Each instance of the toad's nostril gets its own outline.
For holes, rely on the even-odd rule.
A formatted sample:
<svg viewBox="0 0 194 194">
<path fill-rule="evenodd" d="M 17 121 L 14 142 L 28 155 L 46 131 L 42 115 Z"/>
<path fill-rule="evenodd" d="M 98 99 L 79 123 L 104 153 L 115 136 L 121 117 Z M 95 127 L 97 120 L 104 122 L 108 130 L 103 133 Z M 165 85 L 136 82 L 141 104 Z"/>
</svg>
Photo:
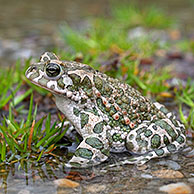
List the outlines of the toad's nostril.
<svg viewBox="0 0 194 194">
<path fill-rule="evenodd" d="M 30 66 L 32 67 L 28 70 L 31 72 L 35 72 L 37 70 L 37 66 Z"/>
<path fill-rule="evenodd" d="M 25 76 L 26 74 L 27 78 L 30 73 L 34 73 L 37 72 L 38 67 L 34 65 L 32 66 L 30 66 L 26 71 Z"/>
</svg>

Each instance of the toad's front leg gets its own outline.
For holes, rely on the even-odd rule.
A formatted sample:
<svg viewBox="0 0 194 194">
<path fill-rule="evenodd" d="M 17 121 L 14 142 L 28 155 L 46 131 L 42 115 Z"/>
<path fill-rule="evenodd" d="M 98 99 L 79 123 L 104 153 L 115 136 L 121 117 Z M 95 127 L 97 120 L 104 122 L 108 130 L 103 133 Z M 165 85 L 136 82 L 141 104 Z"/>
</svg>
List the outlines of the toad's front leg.
<svg viewBox="0 0 194 194">
<path fill-rule="evenodd" d="M 81 126 L 80 130 L 77 131 L 82 135 L 83 139 L 82 141 L 77 148 L 74 155 L 71 159 L 66 165 L 66 167 L 71 167 L 84 168 L 92 166 L 97 165 L 104 161 L 108 158 L 109 154 L 110 148 L 109 142 L 107 136 L 107 130 L 106 123 L 98 116 L 92 113 L 87 113 L 89 112 L 82 111 L 79 116 L 80 116 L 80 120 Z"/>
</svg>

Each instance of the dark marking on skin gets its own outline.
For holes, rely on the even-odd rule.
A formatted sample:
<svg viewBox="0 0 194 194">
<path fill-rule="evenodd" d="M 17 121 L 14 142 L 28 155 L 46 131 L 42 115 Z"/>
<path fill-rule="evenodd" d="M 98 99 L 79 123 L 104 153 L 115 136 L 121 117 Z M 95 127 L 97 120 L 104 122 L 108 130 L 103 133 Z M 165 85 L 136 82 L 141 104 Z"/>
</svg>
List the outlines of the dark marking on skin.
<svg viewBox="0 0 194 194">
<path fill-rule="evenodd" d="M 105 148 L 101 150 L 101 154 L 102 152 L 105 156 L 109 156 L 110 154 L 110 153 L 109 149 L 105 149 Z"/>
<path fill-rule="evenodd" d="M 163 140 L 165 144 L 165 145 L 169 145 L 170 142 L 167 136 L 165 135 L 163 136 Z"/>
<path fill-rule="evenodd" d="M 156 156 L 162 156 L 164 154 L 164 150 L 162 149 L 158 149 L 156 151 L 155 149 L 155 153 L 158 155 Z"/>
<path fill-rule="evenodd" d="M 174 144 L 171 144 L 167 145 L 167 148 L 169 152 L 175 152 L 176 150 L 176 146 Z"/>
<path fill-rule="evenodd" d="M 72 166 L 77 168 L 81 167 L 81 164 L 77 162 L 70 162 L 70 166 L 71 164 Z"/>
<path fill-rule="evenodd" d="M 98 149 L 102 149 L 104 146 L 102 142 L 102 141 L 95 137 L 88 137 L 90 138 L 86 138 L 85 142 L 92 147 Z"/>
<path fill-rule="evenodd" d="M 163 129 L 165 129 L 168 134 L 172 137 L 172 141 L 174 141 L 177 137 L 177 136 L 174 130 L 166 121 L 162 120 L 159 120 L 154 123 L 159 126 Z"/>
<path fill-rule="evenodd" d="M 154 133 L 152 131 L 148 129 L 147 131 L 146 129 L 144 133 L 145 137 L 149 137 Z"/>
<path fill-rule="evenodd" d="M 75 107 L 74 106 L 73 111 L 74 114 L 77 118 L 79 116 L 80 112 L 80 110 Z"/>
<path fill-rule="evenodd" d="M 78 75 L 74 73 L 73 74 L 69 74 L 69 76 L 72 80 L 74 85 L 80 85 L 81 77 Z"/>
<path fill-rule="evenodd" d="M 157 134 L 153 135 L 153 137 L 151 139 L 151 146 L 154 150 L 154 148 L 158 148 L 160 146 L 161 142 L 161 137 L 158 135 Z"/>
<path fill-rule="evenodd" d="M 81 128 L 82 128 L 88 123 L 89 119 L 89 115 L 84 113 L 81 113 L 80 118 L 81 116 Z"/>
<path fill-rule="evenodd" d="M 65 84 L 63 82 L 63 78 L 59 78 L 61 79 L 58 79 L 57 84 L 60 88 L 64 89 L 65 88 Z"/>
<path fill-rule="evenodd" d="M 86 75 L 81 83 L 81 86 L 84 88 L 88 89 L 92 88 L 92 83 L 89 77 L 87 76 Z"/>
<path fill-rule="evenodd" d="M 100 122 L 95 125 L 93 130 L 95 134 L 96 133 L 98 134 L 101 133 L 103 131 L 104 123 L 102 122 L 104 121 Z"/>
<path fill-rule="evenodd" d="M 75 153 L 75 156 L 84 158 L 90 160 L 92 158 L 93 154 L 94 153 L 90 150 L 86 148 L 78 148 Z"/>
<path fill-rule="evenodd" d="M 175 140 L 180 144 L 183 144 L 185 140 L 181 135 Z"/>
<path fill-rule="evenodd" d="M 103 85 L 103 80 L 97 76 L 94 76 L 94 83 L 96 88 L 101 92 Z"/>
<path fill-rule="evenodd" d="M 128 151 L 132 151 L 134 148 L 134 144 L 131 142 L 126 142 L 125 147 L 126 147 Z"/>
</svg>

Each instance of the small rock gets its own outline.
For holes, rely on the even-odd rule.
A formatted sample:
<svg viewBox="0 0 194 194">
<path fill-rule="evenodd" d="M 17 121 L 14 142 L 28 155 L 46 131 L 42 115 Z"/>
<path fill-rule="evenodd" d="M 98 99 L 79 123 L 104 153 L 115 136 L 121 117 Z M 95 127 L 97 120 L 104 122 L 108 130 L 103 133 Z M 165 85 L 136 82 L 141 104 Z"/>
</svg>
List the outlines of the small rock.
<svg viewBox="0 0 194 194">
<path fill-rule="evenodd" d="M 192 189 L 187 185 L 184 183 L 181 182 L 177 183 L 165 185 L 159 188 L 160 191 L 167 192 L 169 194 L 190 194 L 192 193 Z"/>
<path fill-rule="evenodd" d="M 188 181 L 194 183 L 194 178 L 189 178 Z"/>
<path fill-rule="evenodd" d="M 157 171 L 153 171 L 152 174 L 154 176 L 160 178 L 183 178 L 184 176 L 180 171 L 170 170 L 155 170 Z"/>
<path fill-rule="evenodd" d="M 91 184 L 93 185 L 88 185 L 86 189 L 88 193 L 95 193 L 104 191 L 106 189 L 106 185 L 100 184 L 102 185 L 96 184 Z"/>
<path fill-rule="evenodd" d="M 141 174 L 141 177 L 147 179 L 152 179 L 154 177 L 152 175 L 148 174 Z"/>
<path fill-rule="evenodd" d="M 74 188 L 79 186 L 80 184 L 74 181 L 72 181 L 68 179 L 58 179 L 53 181 L 55 185 L 59 186 L 59 187 Z"/>
<path fill-rule="evenodd" d="M 186 153 L 185 152 L 185 157 L 190 158 L 194 157 L 194 149 L 191 150 Z"/>
<path fill-rule="evenodd" d="M 170 160 L 166 160 L 164 161 L 160 161 L 156 164 L 167 166 L 172 169 L 174 170 L 178 170 L 182 168 L 181 167 L 177 162 Z"/>
</svg>

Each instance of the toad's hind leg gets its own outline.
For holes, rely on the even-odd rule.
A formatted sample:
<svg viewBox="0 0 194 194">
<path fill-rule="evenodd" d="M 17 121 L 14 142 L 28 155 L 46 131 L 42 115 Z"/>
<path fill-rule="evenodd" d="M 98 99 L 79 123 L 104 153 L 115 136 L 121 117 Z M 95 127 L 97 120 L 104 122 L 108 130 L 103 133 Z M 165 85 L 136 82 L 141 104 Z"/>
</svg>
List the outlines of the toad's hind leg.
<svg viewBox="0 0 194 194">
<path fill-rule="evenodd" d="M 183 146 L 176 141 L 174 141 L 174 142 L 168 145 L 169 146 L 162 147 L 158 149 L 155 149 L 151 151 L 137 156 L 133 156 L 130 158 L 121 162 L 121 164 L 138 164 L 136 165 L 140 166 L 144 164 L 150 160 L 156 158 L 158 158 L 166 156 L 172 153 L 176 153 L 179 148 L 180 150 Z"/>
<path fill-rule="evenodd" d="M 180 123 L 180 122 L 176 120 L 176 127 L 174 124 L 175 121 L 171 121 L 171 120 L 167 118 L 148 123 L 143 123 L 140 125 L 135 129 L 128 134 L 126 141 L 126 148 L 130 151 L 139 155 L 128 159 L 128 160 L 122 162 L 122 164 L 132 164 L 137 163 L 135 164 L 141 165 L 145 163 L 151 159 L 156 158 L 163 157 L 176 152 L 182 148 L 185 145 L 186 139 L 184 132 L 184 125 Z"/>
</svg>

